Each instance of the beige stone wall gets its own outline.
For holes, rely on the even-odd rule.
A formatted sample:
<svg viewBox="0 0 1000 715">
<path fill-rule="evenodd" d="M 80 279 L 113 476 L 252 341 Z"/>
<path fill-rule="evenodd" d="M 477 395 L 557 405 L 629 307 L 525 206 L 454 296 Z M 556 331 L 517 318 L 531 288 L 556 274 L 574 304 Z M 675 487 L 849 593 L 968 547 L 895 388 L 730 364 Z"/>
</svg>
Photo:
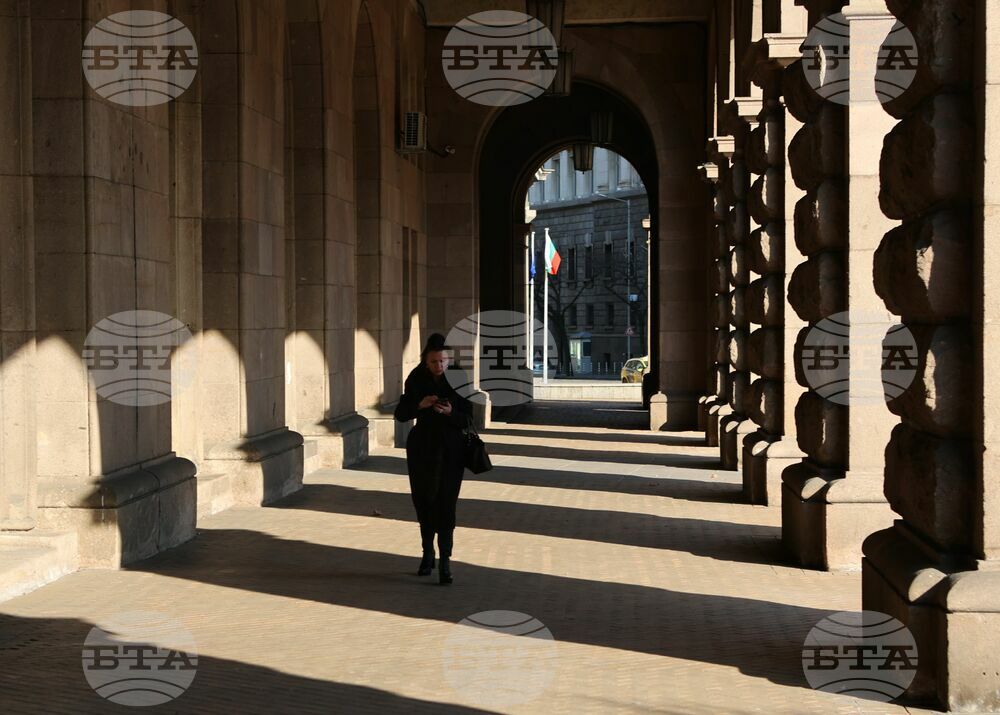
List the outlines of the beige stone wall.
<svg viewBox="0 0 1000 715">
<path fill-rule="evenodd" d="M 0 82 L 0 103 L 5 109 L 0 115 L 0 253 L 4 257 L 0 264 L 0 427 L 0 529 L 30 529 L 35 523 L 37 480 L 36 382 L 34 264 L 33 159 L 32 147 L 31 22 L 16 4 L 0 5 L 0 65 L 7 70 Z"/>
</svg>

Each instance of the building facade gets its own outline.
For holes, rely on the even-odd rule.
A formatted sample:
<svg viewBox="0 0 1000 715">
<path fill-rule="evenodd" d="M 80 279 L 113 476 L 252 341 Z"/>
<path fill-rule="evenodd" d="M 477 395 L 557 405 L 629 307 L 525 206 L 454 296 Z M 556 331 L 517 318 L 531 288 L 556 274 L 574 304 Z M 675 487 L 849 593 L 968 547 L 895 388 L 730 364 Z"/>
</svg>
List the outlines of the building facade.
<svg viewBox="0 0 1000 715">
<path fill-rule="evenodd" d="M 563 259 L 558 273 L 550 278 L 550 319 L 553 335 L 562 345 L 556 367 L 559 375 L 619 378 L 621 367 L 630 358 L 648 355 L 648 240 L 641 220 L 648 215 L 648 201 L 642 179 L 625 158 L 598 146 L 593 153 L 593 169 L 582 172 L 574 170 L 572 152 L 565 150 L 545 161 L 540 170 L 543 178 L 530 186 L 527 202 L 534 215 L 530 228 L 535 234 L 536 267 L 543 266 L 544 237 L 546 228 Z M 535 289 L 536 315 L 542 315 L 544 278 L 536 268 Z"/>
</svg>

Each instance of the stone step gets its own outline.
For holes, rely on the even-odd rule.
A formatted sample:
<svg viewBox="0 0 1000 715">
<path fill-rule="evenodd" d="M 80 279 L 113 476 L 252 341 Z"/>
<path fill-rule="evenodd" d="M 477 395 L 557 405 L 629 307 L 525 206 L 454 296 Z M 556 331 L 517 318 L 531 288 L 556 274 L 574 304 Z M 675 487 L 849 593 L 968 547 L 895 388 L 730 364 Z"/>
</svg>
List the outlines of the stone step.
<svg viewBox="0 0 1000 715">
<path fill-rule="evenodd" d="M 197 519 L 201 519 L 215 514 L 231 507 L 234 502 L 231 479 L 229 473 L 219 473 L 215 474 L 197 474 Z"/>
<path fill-rule="evenodd" d="M 0 602 L 29 592 L 78 569 L 77 538 L 75 532 L 57 532 L 32 530 L 25 532 L 10 532 L 0 533 Z"/>
</svg>

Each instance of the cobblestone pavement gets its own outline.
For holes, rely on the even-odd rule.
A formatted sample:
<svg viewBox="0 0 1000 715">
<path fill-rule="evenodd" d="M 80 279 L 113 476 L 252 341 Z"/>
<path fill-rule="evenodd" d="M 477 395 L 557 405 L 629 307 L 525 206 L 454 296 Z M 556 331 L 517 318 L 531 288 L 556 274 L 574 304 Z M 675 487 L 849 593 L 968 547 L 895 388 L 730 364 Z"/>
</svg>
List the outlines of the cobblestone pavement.
<svg viewBox="0 0 1000 715">
<path fill-rule="evenodd" d="M 234 508 L 205 520 L 195 541 L 122 571 L 81 571 L 0 606 L 0 693 L 2 713 L 136 712 L 99 698 L 88 686 L 81 667 L 81 646 L 90 629 L 128 611 L 161 612 L 181 621 L 197 642 L 198 668 L 192 685 L 180 698 L 145 712 L 208 713 L 475 713 L 902 713 L 902 708 L 809 690 L 801 671 L 801 644 L 807 632 L 825 614 L 860 608 L 860 575 L 807 572 L 784 564 L 779 547 L 779 513 L 739 503 L 739 475 L 718 470 L 715 450 L 703 447 L 695 434 L 655 434 L 640 430 L 646 413 L 618 404 L 549 404 L 532 406 L 514 422 L 498 423 L 485 435 L 497 468 L 481 476 L 467 475 L 462 489 L 451 587 L 415 575 L 419 545 L 401 449 L 376 454 L 357 469 L 314 472 L 302 491 L 269 508 Z M 471 615 L 481 622 L 531 620 L 518 627 L 553 639 L 525 638 L 457 624 Z M 488 610 L 526 614 L 479 615 Z"/>
</svg>

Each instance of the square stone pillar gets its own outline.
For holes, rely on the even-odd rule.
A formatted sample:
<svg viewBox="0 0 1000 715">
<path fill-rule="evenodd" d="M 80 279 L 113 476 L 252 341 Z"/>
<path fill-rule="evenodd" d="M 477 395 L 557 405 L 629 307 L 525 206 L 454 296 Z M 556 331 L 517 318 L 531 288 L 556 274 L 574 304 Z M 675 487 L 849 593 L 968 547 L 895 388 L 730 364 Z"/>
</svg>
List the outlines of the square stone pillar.
<svg viewBox="0 0 1000 715">
<path fill-rule="evenodd" d="M 38 526 L 77 533 L 80 565 L 113 567 L 152 555 L 194 537 L 196 499 L 195 464 L 173 452 L 171 406 L 166 400 L 152 405 L 126 397 L 143 391 L 139 380 L 150 375 L 139 358 L 138 324 L 129 322 L 110 344 L 96 343 L 136 371 L 136 381 L 116 381 L 121 390 L 100 390 L 100 369 L 88 356 L 87 335 L 105 319 L 135 320 L 134 311 L 155 311 L 175 318 L 177 306 L 173 289 L 175 236 L 170 219 L 172 186 L 170 153 L 178 137 L 167 105 L 135 106 L 116 104 L 97 95 L 80 72 L 31 72 L 33 189 L 37 370 L 48 379 L 36 382 L 38 451 Z M 101 20 L 106 8 L 83 4 L 56 14 L 46 13 L 42 5 L 32 4 L 31 45 L 35 68 L 80 66 L 80 40 L 95 21 Z"/>
<path fill-rule="evenodd" d="M 0 8 L 0 103 L 4 109 L 0 118 L 0 285 L 0 389 L 0 530 L 27 530 L 35 526 L 37 479 L 36 388 L 38 381 L 35 365 L 35 292 L 32 157 L 31 67 L 30 17 L 18 13 L 18 3 L 8 3 Z"/>
</svg>

